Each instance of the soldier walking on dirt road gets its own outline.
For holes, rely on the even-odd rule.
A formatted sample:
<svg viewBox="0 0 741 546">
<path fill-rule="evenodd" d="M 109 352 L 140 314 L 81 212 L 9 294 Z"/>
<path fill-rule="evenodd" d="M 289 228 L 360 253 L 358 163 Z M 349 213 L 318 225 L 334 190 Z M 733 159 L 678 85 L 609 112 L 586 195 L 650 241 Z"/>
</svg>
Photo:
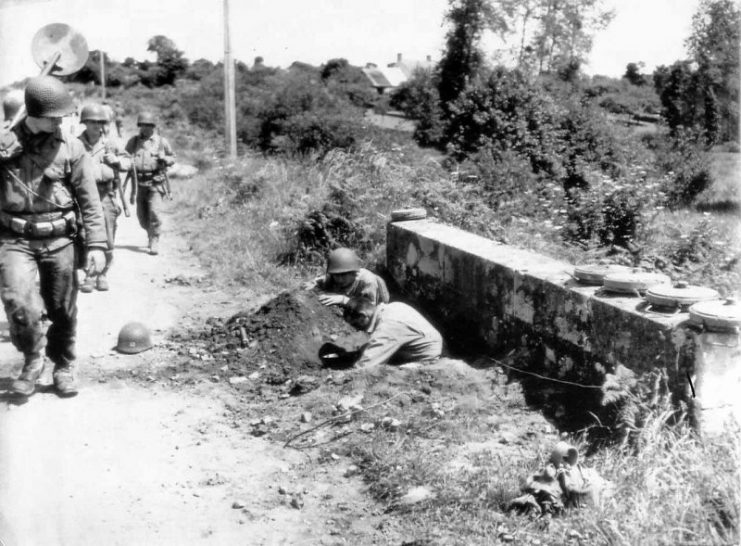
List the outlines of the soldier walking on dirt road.
<svg viewBox="0 0 741 546">
<path fill-rule="evenodd" d="M 109 117 L 100 104 L 90 104 L 82 108 L 81 121 L 86 127 L 79 139 L 92 159 L 94 174 L 99 196 L 103 210 L 107 239 L 107 248 L 105 254 L 106 263 L 104 268 L 96 278 L 92 275 L 87 275 L 79 290 L 85 293 L 92 292 L 94 288 L 103 291 L 110 289 L 106 274 L 112 265 L 117 219 L 121 212 L 116 196 L 120 184 L 119 171 L 129 171 L 130 163 L 120 144 L 112 135 L 107 136 L 105 128 L 109 121 Z"/>
<path fill-rule="evenodd" d="M 73 240 L 77 231 L 76 214 L 80 215 L 86 235 L 88 273 L 95 273 L 104 269 L 106 238 L 102 210 L 95 181 L 92 163 L 81 142 L 61 130 L 62 119 L 74 109 L 72 97 L 60 81 L 50 75 L 29 79 L 24 95 L 27 116 L 3 137 L 0 152 L 0 294 L 7 316 L 12 344 L 26 357 L 23 370 L 11 386 L 11 392 L 25 396 L 33 395 L 36 381 L 44 369 L 43 348 L 54 365 L 54 383 L 59 395 L 75 395 L 78 389 L 75 373 L 75 341 L 77 326 L 77 283 L 76 272 L 77 250 Z M 50 323 L 45 339 L 41 321 L 44 307 Z"/>
<path fill-rule="evenodd" d="M 161 229 L 161 215 L 162 201 L 169 191 L 166 169 L 174 164 L 174 154 L 167 140 L 155 132 L 156 123 L 155 116 L 149 112 L 143 112 L 138 115 L 137 123 L 139 130 L 139 134 L 131 138 L 128 142 L 125 149 L 132 159 L 132 172 L 135 183 L 137 215 L 140 226 L 147 231 L 149 242 L 149 252 L 153 255 L 158 254 L 158 246 Z"/>
</svg>

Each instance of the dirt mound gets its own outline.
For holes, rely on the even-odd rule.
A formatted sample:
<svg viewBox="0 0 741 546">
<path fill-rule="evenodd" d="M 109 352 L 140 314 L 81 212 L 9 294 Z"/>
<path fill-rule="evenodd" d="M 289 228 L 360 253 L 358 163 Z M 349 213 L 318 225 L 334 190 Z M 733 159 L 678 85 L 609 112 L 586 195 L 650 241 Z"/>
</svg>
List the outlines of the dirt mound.
<svg viewBox="0 0 741 546">
<path fill-rule="evenodd" d="M 317 354 L 324 343 L 332 342 L 351 351 L 366 342 L 368 335 L 356 331 L 342 319 L 340 308 L 323 306 L 318 300 L 314 292 L 295 290 L 283 292 L 256 310 L 239 312 L 228 319 L 211 318 L 206 321 L 207 328 L 201 331 L 177 335 L 175 340 L 184 342 L 190 355 L 195 356 L 202 352 L 201 359 L 227 363 L 228 373 L 240 376 L 248 376 L 256 371 L 263 381 L 269 384 L 280 384 L 300 376 L 315 373 L 323 366 Z"/>
</svg>

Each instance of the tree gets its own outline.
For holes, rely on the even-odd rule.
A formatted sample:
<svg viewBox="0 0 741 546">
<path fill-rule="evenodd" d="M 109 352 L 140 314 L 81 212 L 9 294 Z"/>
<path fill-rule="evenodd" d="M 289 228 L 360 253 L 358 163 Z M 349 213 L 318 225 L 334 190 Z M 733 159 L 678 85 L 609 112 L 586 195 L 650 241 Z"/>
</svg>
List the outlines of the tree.
<svg viewBox="0 0 741 546">
<path fill-rule="evenodd" d="M 594 34 L 608 25 L 616 13 L 603 7 L 603 0 L 539 0 L 534 9 L 538 26 L 531 41 L 531 46 L 537 60 L 539 73 L 558 71 L 561 67 L 576 63 L 583 64 L 592 48 Z"/>
<path fill-rule="evenodd" d="M 700 84 L 698 91 L 701 96 L 696 98 L 703 103 L 703 123 L 708 143 L 737 139 L 739 127 L 739 44 L 741 40 L 741 10 L 734 0 L 702 0 L 692 20 L 692 31 L 686 42 L 689 53 L 697 64 L 697 71 Z"/>
<path fill-rule="evenodd" d="M 688 61 L 678 61 L 669 67 L 659 66 L 654 73 L 654 84 L 662 105 L 662 114 L 673 134 L 683 126 L 689 129 L 702 126 L 702 100 L 700 90 L 700 83 L 697 72 L 693 68 L 692 63 Z"/>
<path fill-rule="evenodd" d="M 440 105 L 437 83 L 432 72 L 426 69 L 419 68 L 414 71 L 411 78 L 403 83 L 391 93 L 390 106 L 403 112 L 408 117 L 416 121 L 414 138 L 421 146 L 437 146 L 442 143 L 444 127 Z"/>
<path fill-rule="evenodd" d="M 633 85 L 638 86 L 645 85 L 646 81 L 645 76 L 640 72 L 644 65 L 642 62 L 638 63 L 631 62 L 626 65 L 626 71 L 623 78 Z"/>
<path fill-rule="evenodd" d="M 162 35 L 157 35 L 149 39 L 147 50 L 156 54 L 157 58 L 157 65 L 152 82 L 154 86 L 172 85 L 177 77 L 181 76 L 188 67 L 188 61 L 184 57 L 182 51 L 178 50 L 172 40 Z"/>
<path fill-rule="evenodd" d="M 215 65 L 211 61 L 201 58 L 192 63 L 185 72 L 185 77 L 189 79 L 198 81 L 203 79 L 214 71 Z"/>
<path fill-rule="evenodd" d="M 496 9 L 490 0 L 450 0 L 450 10 L 446 16 L 451 26 L 446 38 L 446 47 L 442 58 L 438 66 L 438 91 L 443 107 L 455 100 L 469 82 L 478 72 L 484 63 L 484 57 L 479 45 L 484 31 L 490 29 L 503 36 L 508 30 L 509 4 L 496 4 L 503 9 Z"/>
</svg>

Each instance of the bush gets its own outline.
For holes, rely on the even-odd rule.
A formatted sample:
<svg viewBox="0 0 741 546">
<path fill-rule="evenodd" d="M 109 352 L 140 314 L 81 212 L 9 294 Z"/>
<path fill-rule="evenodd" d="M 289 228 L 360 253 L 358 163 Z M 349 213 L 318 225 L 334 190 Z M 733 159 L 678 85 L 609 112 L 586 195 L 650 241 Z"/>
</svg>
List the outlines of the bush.
<svg viewBox="0 0 741 546">
<path fill-rule="evenodd" d="M 706 149 L 703 143 L 703 137 L 697 133 L 689 130 L 678 128 L 674 136 L 667 145 L 657 150 L 657 164 L 668 175 L 664 189 L 666 196 L 666 205 L 673 209 L 690 206 L 698 195 L 711 185 L 710 166 Z"/>
<path fill-rule="evenodd" d="M 560 111 L 549 96 L 538 88 L 530 84 L 519 71 L 511 71 L 501 67 L 469 85 L 448 108 L 449 118 L 446 128 L 446 140 L 450 154 L 459 160 L 485 149 L 496 157 L 505 151 L 512 150 L 528 158 L 533 171 L 560 175 L 562 168 L 558 147 Z"/>
<path fill-rule="evenodd" d="M 663 181 L 641 167 L 634 167 L 618 178 L 612 178 L 603 174 L 590 173 L 587 187 L 573 190 L 569 195 L 567 210 L 567 220 L 564 231 L 564 237 L 568 240 L 577 241 L 587 247 L 600 246 L 633 248 L 635 241 L 642 235 L 641 231 L 644 226 L 647 213 L 652 212 L 666 200 L 662 191 Z"/>
<path fill-rule="evenodd" d="M 390 98 L 390 106 L 404 112 L 406 116 L 417 121 L 414 134 L 415 141 L 422 146 L 438 146 L 442 144 L 445 133 L 445 126 L 437 84 L 433 75 L 429 70 L 419 69 L 413 73 L 411 78 L 394 91 Z"/>
<path fill-rule="evenodd" d="M 291 74 L 282 82 L 282 86 L 257 115 L 260 126 L 258 141 L 259 148 L 267 152 L 284 152 L 304 154 L 312 152 L 322 155 L 335 148 L 347 149 L 355 143 L 362 126 L 362 112 L 343 99 L 334 95 L 321 83 L 303 74 Z"/>
</svg>

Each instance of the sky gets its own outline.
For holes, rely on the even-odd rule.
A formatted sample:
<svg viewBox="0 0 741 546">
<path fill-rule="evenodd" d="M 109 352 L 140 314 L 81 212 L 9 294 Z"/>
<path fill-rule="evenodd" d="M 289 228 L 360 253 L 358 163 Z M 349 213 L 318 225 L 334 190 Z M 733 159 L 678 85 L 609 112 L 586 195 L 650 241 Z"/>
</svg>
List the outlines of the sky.
<svg viewBox="0 0 741 546">
<path fill-rule="evenodd" d="M 364 66 L 368 61 L 381 65 L 393 62 L 399 52 L 407 59 L 439 58 L 444 44 L 445 28 L 442 24 L 449 0 L 229 0 L 233 56 L 251 66 L 255 56 L 263 56 L 266 65 L 286 67 L 296 60 L 318 65 L 332 58 L 344 57 L 353 65 Z M 224 52 L 222 0 L 0 0 L 0 86 L 39 73 L 30 53 L 31 40 L 38 29 L 49 23 L 67 23 L 85 36 L 90 50 L 101 49 L 120 62 L 127 56 L 140 60 L 153 57 L 146 50 L 147 39 L 159 34 L 170 37 L 191 61 L 200 58 L 218 61 Z M 661 64 L 669 64 L 686 56 L 684 41 L 690 31 L 691 18 L 700 0 L 606 0 L 606 4 L 616 10 L 616 16 L 608 28 L 597 35 L 585 72 L 620 77 L 629 62 L 644 62 L 646 73 Z"/>
</svg>

